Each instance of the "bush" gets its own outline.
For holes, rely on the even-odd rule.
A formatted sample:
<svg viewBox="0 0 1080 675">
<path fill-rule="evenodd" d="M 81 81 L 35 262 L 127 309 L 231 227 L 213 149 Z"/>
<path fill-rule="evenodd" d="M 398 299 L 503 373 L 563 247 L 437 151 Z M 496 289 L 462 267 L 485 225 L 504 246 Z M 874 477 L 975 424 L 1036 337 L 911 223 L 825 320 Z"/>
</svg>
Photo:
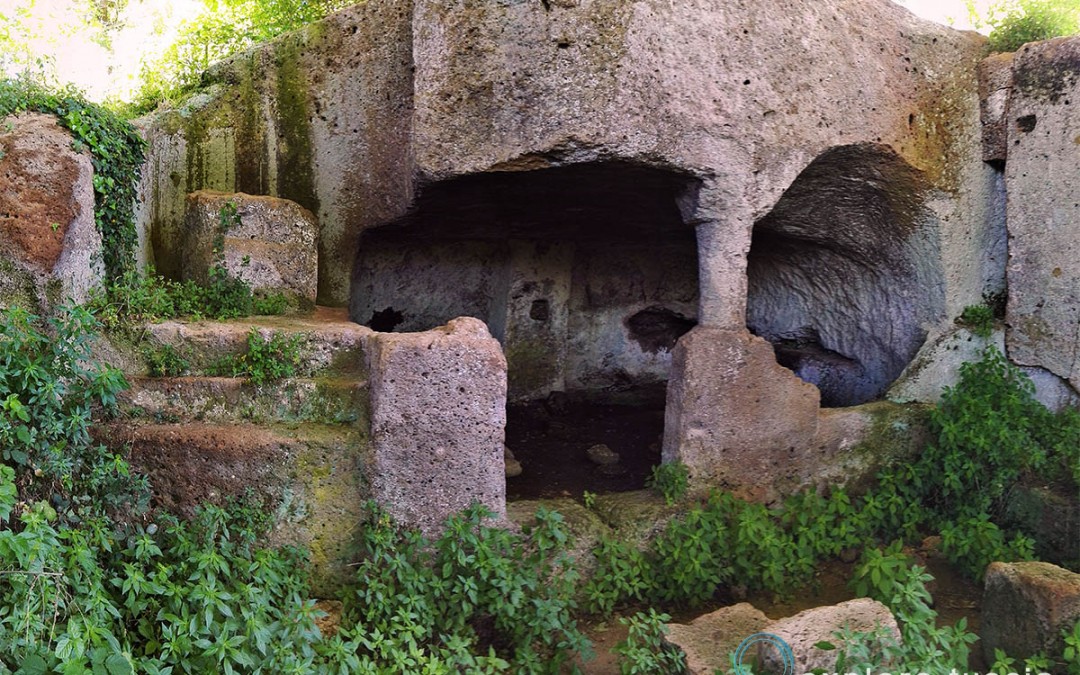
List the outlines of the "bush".
<svg viewBox="0 0 1080 675">
<path fill-rule="evenodd" d="M 360 672 L 490 673 L 509 669 L 521 673 L 558 673 L 574 652 L 589 656 L 590 645 L 572 617 L 576 576 L 565 552 L 569 534 L 560 514 L 542 509 L 536 513 L 537 524 L 520 536 L 484 523 L 494 515 L 478 504 L 449 519 L 444 533 L 433 543 L 414 531 L 402 531 L 378 508 L 369 504 L 371 516 L 362 534 L 365 555 L 357 570 L 358 588 L 346 598 L 345 627 L 357 644 Z"/>
<path fill-rule="evenodd" d="M 680 675 L 686 671 L 685 654 L 678 648 L 665 642 L 664 637 L 668 633 L 665 623 L 672 619 L 669 615 L 657 612 L 651 608 L 646 612 L 639 612 L 629 617 L 620 618 L 619 622 L 629 628 L 627 638 L 616 645 L 613 650 L 620 658 L 620 674 L 625 675 Z"/>
<path fill-rule="evenodd" d="M 1080 0 L 1001 0 L 990 6 L 984 16 L 975 11 L 974 2 L 968 2 L 969 13 L 975 26 L 979 28 L 990 27 L 989 46 L 993 52 L 1012 52 L 1029 42 L 1039 41 L 1080 32 Z"/>
</svg>

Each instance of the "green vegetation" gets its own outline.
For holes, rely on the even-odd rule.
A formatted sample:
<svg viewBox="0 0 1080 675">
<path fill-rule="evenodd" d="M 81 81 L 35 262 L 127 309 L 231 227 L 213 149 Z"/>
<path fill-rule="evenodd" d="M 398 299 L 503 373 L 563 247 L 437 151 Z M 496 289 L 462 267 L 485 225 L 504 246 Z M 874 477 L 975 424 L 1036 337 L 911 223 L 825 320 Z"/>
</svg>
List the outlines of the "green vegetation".
<svg viewBox="0 0 1080 675">
<path fill-rule="evenodd" d="M 265 339 L 256 328 L 251 328 L 247 338 L 247 351 L 241 355 L 224 358 L 211 369 L 217 374 L 232 377 L 248 377 L 256 386 L 293 376 L 300 361 L 300 347 L 302 336 L 298 335 L 287 337 L 280 333 L 275 332 Z"/>
<path fill-rule="evenodd" d="M 148 267 L 144 275 L 128 272 L 90 303 L 108 329 L 121 329 L 133 323 L 187 317 L 219 320 L 243 317 L 254 314 L 265 315 L 285 314 L 290 303 L 282 293 L 275 293 L 256 296 L 249 285 L 241 279 L 232 276 L 226 268 L 224 247 L 226 233 L 240 222 L 236 204 L 227 201 L 219 213 L 219 224 L 214 234 L 207 283 L 201 284 L 189 279 L 182 282 L 170 281 L 158 275 L 152 267 Z"/>
<path fill-rule="evenodd" d="M 962 618 L 953 626 L 937 627 L 937 612 L 932 609 L 932 599 L 925 585 L 934 579 L 920 567 L 902 564 L 888 577 L 882 577 L 881 586 L 886 589 L 883 601 L 893 613 L 900 629 L 900 641 L 885 627 L 869 632 L 857 632 L 845 629 L 836 635 L 843 644 L 836 661 L 836 672 L 887 672 L 902 667 L 903 672 L 948 672 L 954 668 L 967 666 L 971 646 L 979 637 L 966 630 L 966 620 Z M 815 645 L 820 649 L 831 650 L 837 647 L 827 642 Z"/>
<path fill-rule="evenodd" d="M 672 506 L 687 493 L 689 482 L 688 468 L 680 462 L 671 462 L 652 467 L 650 476 L 647 480 L 647 485 L 663 497 L 668 506 Z"/>
<path fill-rule="evenodd" d="M 607 537 L 596 547 L 597 571 L 583 588 L 587 610 L 602 614 L 636 603 L 660 605 L 705 603 L 723 586 L 739 585 L 750 589 L 787 593 L 810 581 L 817 563 L 846 549 L 863 548 L 869 541 L 916 540 L 927 534 L 941 533 L 944 553 L 969 576 L 980 579 L 989 561 L 1032 559 L 1034 542 L 1022 532 L 1008 533 L 997 523 L 1003 514 L 1006 489 L 1024 475 L 1075 481 L 1080 443 L 1080 411 L 1070 410 L 1054 415 L 1032 398 L 1032 384 L 996 350 L 988 349 L 980 361 L 963 365 L 959 385 L 947 391 L 931 418 L 936 439 L 915 462 L 881 471 L 877 487 L 859 498 L 837 489 L 825 496 L 809 492 L 790 497 L 782 508 L 772 510 L 715 492 L 681 518 L 672 521 L 646 552 Z M 888 594 L 887 578 L 899 569 L 897 543 L 884 554 L 868 554 L 856 587 L 880 598 Z"/>
<path fill-rule="evenodd" d="M 527 673 L 559 673 L 573 652 L 589 655 L 591 647 L 573 618 L 576 575 L 565 552 L 570 537 L 560 514 L 542 509 L 536 513 L 536 525 L 519 536 L 484 523 L 493 515 L 477 505 L 449 519 L 444 533 L 432 543 L 415 531 L 401 531 L 385 514 L 371 506 L 372 517 L 362 533 L 365 555 L 357 570 L 358 588 L 346 596 L 345 633 L 353 636 L 347 661 L 353 672 L 478 673 L 510 672 Z"/>
<path fill-rule="evenodd" d="M 166 344 L 156 347 L 144 346 L 143 354 L 146 361 L 149 375 L 153 377 L 173 377 L 180 376 L 189 369 L 190 363 L 171 345 Z"/>
<path fill-rule="evenodd" d="M 930 418 L 935 439 L 916 461 L 882 471 L 876 487 L 864 495 L 801 493 L 772 509 L 716 491 L 669 524 L 647 549 L 609 537 L 599 541 L 594 576 L 580 585 L 568 554 L 570 536 L 560 515 L 543 509 L 520 535 L 489 524 L 493 515 L 477 505 L 451 518 L 443 535 L 434 540 L 398 526 L 373 504 L 358 532 L 362 552 L 337 634 L 324 639 L 316 628 L 302 550 L 260 550 L 253 543 L 268 524 L 270 504 L 206 506 L 188 523 L 149 510 L 149 487 L 121 457 L 91 443 L 91 412 L 109 412 L 125 382 L 117 371 L 93 365 L 89 347 L 96 320 L 84 309 L 62 309 L 43 322 L 19 310 L 4 312 L 0 326 L 0 556 L 0 608 L 8 608 L 0 627 L 0 664 L 24 672 L 332 672 L 559 672 L 576 655 L 587 656 L 591 647 L 575 621 L 579 598 L 585 611 L 605 615 L 621 607 L 667 607 L 708 603 L 722 586 L 788 594 L 810 582 L 820 561 L 877 540 L 890 546 L 866 551 L 851 581 L 854 590 L 887 603 L 899 621 L 903 643 L 875 634 L 843 634 L 842 671 L 898 662 L 925 672 L 965 662 L 972 638 L 963 623 L 939 628 L 924 585 L 930 578 L 906 559 L 901 543 L 940 531 L 943 551 L 970 576 L 980 576 L 988 561 L 1031 558 L 1032 540 L 999 525 L 1008 486 L 1027 475 L 1069 483 L 1079 473 L 1080 412 L 1050 413 L 1033 399 L 1031 383 L 995 349 L 965 367 Z M 623 672 L 678 672 L 680 656 L 662 643 L 664 615 L 652 608 L 625 619 L 630 634 L 617 648 Z M 295 372 L 300 338 L 250 332 L 247 352 L 228 366 L 232 375 L 247 375 L 260 384 Z M 1080 668 L 1080 628 L 1075 628 L 1057 661 L 1073 674 Z M 163 349 L 153 357 L 162 373 L 182 370 L 180 355 Z M 669 465 L 682 479 L 664 479 L 685 490 L 685 467 Z M 1024 665 L 1041 666 L 1051 660 L 1035 656 Z"/>
<path fill-rule="evenodd" d="M 96 321 L 82 308 L 62 308 L 43 323 L 23 310 L 13 309 L 0 313 L 0 450 L 4 463 L 20 472 L 23 501 L 43 500 L 59 508 L 62 519 L 76 521 L 116 510 L 144 509 L 148 499 L 145 482 L 131 477 L 124 462 L 90 441 L 91 411 L 100 408 L 107 412 L 115 408 L 117 393 L 127 386 L 122 374 L 116 369 L 91 364 L 91 333 Z"/>
<path fill-rule="evenodd" d="M 203 0 L 207 10 L 196 19 L 182 26 L 179 38 L 154 61 L 143 65 L 140 76 L 141 84 L 128 114 L 134 115 L 149 111 L 164 101 L 175 101 L 198 86 L 204 71 L 212 64 L 260 43 L 318 20 L 330 13 L 356 3 L 351 0 Z"/>
<path fill-rule="evenodd" d="M 1080 0 L 1000 0 L 991 5 L 985 14 L 981 14 L 969 0 L 968 9 L 973 24 L 978 28 L 990 28 L 989 45 L 993 52 L 1013 52 L 1026 43 L 1080 33 Z"/>
<path fill-rule="evenodd" d="M 984 338 L 989 338 L 992 334 L 994 318 L 993 308 L 986 304 L 979 305 L 970 305 L 964 308 L 960 316 L 955 322 L 966 327 L 977 336 Z"/>
<path fill-rule="evenodd" d="M 619 622 L 629 628 L 627 638 L 614 647 L 613 651 L 620 656 L 620 674 L 625 675 L 680 675 L 686 671 L 685 657 L 681 650 L 665 642 L 664 637 L 667 633 L 666 623 L 671 620 L 670 616 L 650 608 L 647 612 L 638 612 L 628 617 L 620 617 Z"/>
<path fill-rule="evenodd" d="M 70 131 L 75 139 L 76 150 L 89 150 L 94 171 L 95 221 L 103 240 L 106 278 L 116 279 L 133 270 L 137 237 L 133 219 L 138 173 L 144 157 L 144 142 L 132 126 L 104 108 L 88 102 L 77 92 L 71 89 L 52 90 L 27 79 L 0 79 L 0 118 L 23 111 L 34 111 L 55 115 L 59 123 Z"/>
</svg>

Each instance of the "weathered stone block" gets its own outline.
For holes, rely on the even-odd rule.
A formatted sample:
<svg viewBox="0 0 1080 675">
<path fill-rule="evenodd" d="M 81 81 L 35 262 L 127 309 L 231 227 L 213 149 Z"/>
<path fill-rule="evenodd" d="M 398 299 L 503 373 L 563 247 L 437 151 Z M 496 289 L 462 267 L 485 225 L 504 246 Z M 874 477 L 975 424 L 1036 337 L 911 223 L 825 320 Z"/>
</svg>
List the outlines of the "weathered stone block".
<svg viewBox="0 0 1080 675">
<path fill-rule="evenodd" d="M 88 300 L 90 290 L 100 284 L 103 277 L 101 237 L 96 228 L 94 214 L 93 170 L 89 157 L 72 149 L 72 138 L 51 115 L 26 114 L 5 118 L 0 126 L 0 250 L 0 306 L 27 305 L 35 312 L 70 299 L 80 303 Z"/>
<path fill-rule="evenodd" d="M 884 605 L 872 599 L 861 598 L 844 602 L 836 605 L 813 608 L 770 624 L 763 630 L 781 638 L 791 647 L 795 660 L 794 673 L 809 673 L 817 668 L 833 673 L 838 651 L 834 650 L 822 650 L 815 647 L 817 643 L 825 641 L 838 644 L 835 634 L 845 628 L 855 631 L 872 631 L 883 627 L 888 635 L 886 639 L 901 640 L 899 628 L 890 610 Z M 758 662 L 764 673 L 785 673 L 778 649 L 764 643 L 759 643 Z"/>
<path fill-rule="evenodd" d="M 114 448 L 130 445 L 132 466 L 150 478 L 155 506 L 189 518 L 205 501 L 221 505 L 229 498 L 239 498 L 250 492 L 275 511 L 267 544 L 304 546 L 309 550 L 313 569 L 313 589 L 319 594 L 334 595 L 350 576 L 349 564 L 357 555 L 356 529 L 363 518 L 364 488 L 362 484 L 363 446 L 357 432 L 343 428 L 308 425 L 295 430 L 279 428 L 208 424 L 189 422 L 182 425 L 115 425 L 98 430 L 99 440 Z"/>
<path fill-rule="evenodd" d="M 224 265 L 229 274 L 246 282 L 256 292 L 283 293 L 305 310 L 315 304 L 318 277 L 317 224 L 313 214 L 298 204 L 285 199 L 208 191 L 197 191 L 188 196 L 185 223 L 186 243 L 183 250 L 182 277 L 205 283 L 215 262 L 214 245 L 221 245 Z M 231 207 L 235 207 L 235 218 L 226 217 Z"/>
<path fill-rule="evenodd" d="M 1048 563 L 1040 562 L 1026 562 L 1010 563 L 994 562 L 987 568 L 981 618 L 980 641 L 987 662 L 993 662 L 995 649 L 1001 649 L 1014 658 L 1027 658 L 1037 653 L 1060 654 L 1063 648 L 1062 629 L 1071 628 L 1080 617 L 1080 575 Z"/>
<path fill-rule="evenodd" d="M 1013 53 L 992 55 L 979 63 L 978 75 L 982 129 L 983 161 L 1005 161 L 1008 153 L 1008 101 L 1012 78 Z"/>
<path fill-rule="evenodd" d="M 728 672 L 731 668 L 729 653 L 735 650 L 743 639 L 764 629 L 770 621 L 765 614 L 748 603 L 741 603 L 722 608 L 694 619 L 690 624 L 671 623 L 667 625 L 668 633 L 665 640 L 683 651 L 685 655 L 688 675 L 711 675 L 716 672 Z"/>
<path fill-rule="evenodd" d="M 676 346 L 668 392 L 663 451 L 664 462 L 680 461 L 688 466 L 694 484 L 730 488 L 747 497 L 764 498 L 773 486 L 798 469 L 799 463 L 817 459 L 804 457 L 803 449 L 818 433 L 819 391 L 776 363 L 771 344 L 747 332 L 698 326 L 682 337 Z"/>
<path fill-rule="evenodd" d="M 478 501 L 488 507 L 500 520 L 505 518 L 504 432 L 506 409 L 506 362 L 498 342 L 492 338 L 482 321 L 458 317 L 443 327 L 424 332 L 403 334 L 379 333 L 370 338 L 369 360 L 371 389 L 371 465 L 368 472 L 374 496 L 398 521 L 436 534 L 446 517 Z"/>
</svg>

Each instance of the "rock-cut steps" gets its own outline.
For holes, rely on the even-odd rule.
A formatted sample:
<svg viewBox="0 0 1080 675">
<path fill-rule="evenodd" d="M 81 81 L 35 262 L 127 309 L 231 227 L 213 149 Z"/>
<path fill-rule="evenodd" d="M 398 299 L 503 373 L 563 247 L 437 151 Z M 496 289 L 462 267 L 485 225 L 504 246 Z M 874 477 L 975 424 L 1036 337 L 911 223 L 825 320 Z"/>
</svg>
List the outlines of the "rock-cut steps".
<svg viewBox="0 0 1080 675">
<path fill-rule="evenodd" d="M 303 545 L 311 551 L 316 591 L 328 591 L 342 580 L 354 555 L 355 532 L 367 494 L 363 479 L 368 458 L 368 381 L 364 351 L 372 330 L 348 321 L 345 310 L 319 308 L 308 316 L 262 317 L 220 322 L 169 322 L 147 325 L 143 344 L 133 351 L 169 346 L 190 364 L 183 377 L 150 377 L 137 369 L 135 354 L 127 354 L 129 388 L 121 397 L 119 418 L 100 430 L 101 441 L 111 446 L 130 448 L 132 464 L 151 478 L 156 506 L 188 515 L 203 501 L 217 502 L 251 493 L 275 511 L 269 543 Z M 252 329 L 267 338 L 274 333 L 299 337 L 299 363 L 294 377 L 258 385 L 249 379 L 211 375 L 215 363 L 226 357 L 244 354 Z"/>
</svg>

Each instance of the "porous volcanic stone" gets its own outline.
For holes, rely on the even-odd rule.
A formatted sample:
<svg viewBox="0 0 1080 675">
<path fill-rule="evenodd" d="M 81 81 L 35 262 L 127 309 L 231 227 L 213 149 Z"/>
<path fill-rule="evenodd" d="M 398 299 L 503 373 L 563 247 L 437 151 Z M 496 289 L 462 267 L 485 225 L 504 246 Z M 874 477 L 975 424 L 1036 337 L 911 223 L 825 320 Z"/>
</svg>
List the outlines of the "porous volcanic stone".
<svg viewBox="0 0 1080 675">
<path fill-rule="evenodd" d="M 667 625 L 668 633 L 664 640 L 684 651 L 688 675 L 712 675 L 716 672 L 728 672 L 731 668 L 729 653 L 735 650 L 741 641 L 753 634 L 762 631 L 770 621 L 765 614 L 748 603 L 738 603 L 698 617 L 689 624 L 672 623 Z"/>
<path fill-rule="evenodd" d="M 318 277 L 317 226 L 314 214 L 298 204 L 285 199 L 236 193 L 232 194 L 210 191 L 198 191 L 188 195 L 185 222 L 186 243 L 183 249 L 182 277 L 206 283 L 210 269 L 215 263 L 213 252 L 216 236 L 223 234 L 224 265 L 229 274 L 244 281 L 255 291 L 284 293 L 306 310 L 315 304 Z M 222 222 L 222 212 L 230 203 L 236 208 L 236 218 Z"/>
<path fill-rule="evenodd" d="M 818 642 L 830 642 L 842 649 L 842 641 L 836 640 L 835 633 L 846 628 L 856 631 L 871 631 L 883 626 L 897 642 L 901 639 L 897 623 L 889 609 L 879 602 L 866 598 L 859 598 L 835 605 L 813 608 L 770 624 L 762 630 L 780 637 L 791 647 L 795 660 L 794 673 L 808 673 L 818 667 L 833 673 L 838 651 L 834 650 L 822 650 L 815 647 Z M 784 673 L 784 668 L 777 649 L 765 643 L 759 643 L 758 663 L 764 673 Z"/>
<path fill-rule="evenodd" d="M 813 440 L 818 428 L 818 390 L 776 363 L 770 343 L 745 331 L 736 331 L 698 326 L 681 338 L 676 347 L 668 390 L 663 456 L 665 462 L 681 461 L 688 467 L 694 483 L 733 488 L 750 497 L 764 497 L 764 491 L 794 470 L 793 465 L 811 460 L 802 451 Z"/>
<path fill-rule="evenodd" d="M 506 362 L 499 343 L 492 338 L 483 322 L 472 318 L 457 318 L 440 328 L 420 333 L 377 333 L 370 340 L 371 435 L 372 451 L 370 472 L 373 495 L 397 520 L 432 534 L 438 531 L 446 517 L 478 501 L 488 507 L 500 519 L 505 519 L 505 487 L 504 434 L 506 403 Z"/>
<path fill-rule="evenodd" d="M 987 568 L 981 618 L 980 641 L 987 662 L 993 662 L 995 649 L 1002 649 L 1012 657 L 1023 659 L 1040 652 L 1044 654 L 1060 654 L 1063 647 L 1061 629 L 1071 628 L 1080 617 L 1080 575 L 1051 564 L 1042 562 L 1026 562 L 1010 563 L 994 562 Z"/>
<path fill-rule="evenodd" d="M 1024 46 L 1014 57 L 1012 72 L 1013 85 L 1008 107 L 1008 160 L 1005 168 L 1009 237 L 1007 345 L 1010 358 L 1022 365 L 1041 367 L 1069 381 L 1073 388 L 1080 390 L 1080 267 L 1075 263 L 1080 257 L 1080 116 L 1074 114 L 1075 102 L 1080 101 L 1080 38 L 1061 38 Z"/>
<path fill-rule="evenodd" d="M 88 155 L 73 150 L 71 137 L 52 116 L 34 113 L 0 119 L 0 283 L 0 306 L 29 303 L 37 311 L 67 300 L 83 303 L 88 299 L 90 290 L 102 281 L 102 242 L 94 221 L 93 169 Z"/>
</svg>

